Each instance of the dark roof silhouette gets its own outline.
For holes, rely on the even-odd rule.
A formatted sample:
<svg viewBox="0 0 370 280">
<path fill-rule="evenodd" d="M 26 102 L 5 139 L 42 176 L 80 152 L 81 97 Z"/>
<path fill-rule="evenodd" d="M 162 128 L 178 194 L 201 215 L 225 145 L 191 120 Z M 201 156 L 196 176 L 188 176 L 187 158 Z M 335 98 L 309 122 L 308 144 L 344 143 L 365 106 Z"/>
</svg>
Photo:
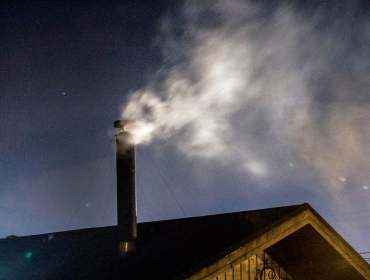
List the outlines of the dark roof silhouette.
<svg viewBox="0 0 370 280">
<path fill-rule="evenodd" d="M 112 279 L 125 276 L 129 279 L 172 279 L 191 270 L 223 253 L 227 249 L 293 211 L 299 208 L 299 206 L 291 206 L 269 209 L 216 215 L 143 223 L 139 223 L 136 250 L 123 257 L 118 254 L 118 237 L 117 227 L 94 228 L 24 237 L 15 237 L 0 240 L 0 256 L 1 270 L 0 279 L 72 279 L 76 278 L 97 279 Z"/>
<path fill-rule="evenodd" d="M 313 210 L 308 204 L 216 215 L 161 221 L 138 223 L 138 236 L 135 251 L 123 256 L 118 255 L 118 234 L 117 227 L 94 228 L 55 233 L 37 235 L 33 236 L 8 238 L 0 240 L 0 279 L 102 279 L 182 279 L 187 277 L 225 255 L 230 253 L 249 241 L 309 208 Z M 269 250 L 269 254 L 278 256 L 277 252 L 290 244 L 280 242 Z M 309 256 L 301 250 L 303 257 Z M 295 257 L 294 253 L 284 257 Z M 290 241 L 297 246 L 294 240 Z M 299 242 L 305 241 L 298 238 Z M 309 229 L 308 233 L 313 234 Z"/>
</svg>

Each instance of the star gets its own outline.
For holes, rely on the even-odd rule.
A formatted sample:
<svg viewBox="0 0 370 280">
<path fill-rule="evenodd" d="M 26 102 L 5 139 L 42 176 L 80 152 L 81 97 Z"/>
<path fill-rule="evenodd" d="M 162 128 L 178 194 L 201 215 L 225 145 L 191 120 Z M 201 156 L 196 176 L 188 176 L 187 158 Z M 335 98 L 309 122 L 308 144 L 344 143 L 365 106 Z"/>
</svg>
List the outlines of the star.
<svg viewBox="0 0 370 280">
<path fill-rule="evenodd" d="M 339 177 L 339 179 L 338 177 L 339 181 L 344 182 L 346 179 L 343 177 Z"/>
</svg>

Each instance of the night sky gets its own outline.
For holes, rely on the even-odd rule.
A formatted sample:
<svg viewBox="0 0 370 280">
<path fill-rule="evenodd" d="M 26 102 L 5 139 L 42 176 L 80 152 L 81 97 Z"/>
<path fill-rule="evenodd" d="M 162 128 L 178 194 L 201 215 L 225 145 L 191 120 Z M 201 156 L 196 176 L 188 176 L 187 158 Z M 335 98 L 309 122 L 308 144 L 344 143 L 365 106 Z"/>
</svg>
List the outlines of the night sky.
<svg viewBox="0 0 370 280">
<path fill-rule="evenodd" d="M 366 1 L 251 1 L 244 0 L 194 1 L 33 1 L 19 0 L 0 5 L 0 238 L 112 225 L 116 224 L 114 121 L 123 117 L 139 121 L 137 156 L 137 202 L 139 222 L 187 217 L 309 203 L 359 252 L 370 252 L 368 236 L 370 225 L 370 12 Z"/>
</svg>

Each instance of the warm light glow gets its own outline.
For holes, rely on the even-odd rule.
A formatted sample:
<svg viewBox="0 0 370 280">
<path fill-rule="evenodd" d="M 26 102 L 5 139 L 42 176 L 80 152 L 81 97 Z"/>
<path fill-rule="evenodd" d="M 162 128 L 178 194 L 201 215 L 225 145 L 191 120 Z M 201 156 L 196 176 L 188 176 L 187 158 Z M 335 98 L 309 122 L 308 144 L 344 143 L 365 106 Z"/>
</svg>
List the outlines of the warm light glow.
<svg viewBox="0 0 370 280">
<path fill-rule="evenodd" d="M 149 142 L 152 137 L 155 128 L 153 124 L 137 121 L 133 121 L 135 122 L 131 122 L 124 126 L 124 130 L 131 133 L 135 135 L 135 143 L 138 144 L 145 143 Z"/>
</svg>

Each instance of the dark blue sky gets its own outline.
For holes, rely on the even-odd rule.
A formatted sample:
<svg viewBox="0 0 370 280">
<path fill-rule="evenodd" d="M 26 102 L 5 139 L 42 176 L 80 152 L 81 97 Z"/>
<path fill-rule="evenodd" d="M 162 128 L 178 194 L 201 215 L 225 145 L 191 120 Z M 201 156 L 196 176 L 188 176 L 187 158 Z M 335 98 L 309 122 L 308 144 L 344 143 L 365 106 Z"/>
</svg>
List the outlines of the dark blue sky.
<svg viewBox="0 0 370 280">
<path fill-rule="evenodd" d="M 12 200 L 4 205 L 6 224 L 17 225 L 4 231 L 3 235 L 16 230 L 18 224 L 22 231 L 32 233 L 38 226 L 32 229 L 23 228 L 13 212 L 22 211 L 17 205 L 27 203 L 29 195 L 39 192 L 36 178 L 53 170 L 64 169 L 69 166 L 88 165 L 102 157 L 102 151 L 107 149 L 113 135 L 112 128 L 113 121 L 120 117 L 122 107 L 129 92 L 143 85 L 154 70 L 159 67 L 161 60 L 160 50 L 152 42 L 157 23 L 165 9 L 165 4 L 133 1 L 92 4 L 88 2 L 63 1 L 50 3 L 43 1 L 34 2 L 24 1 L 10 1 L 1 8 L 1 92 L 0 96 L 1 128 L 0 154 L 1 174 L 1 192 L 5 200 Z M 74 188 L 85 188 L 81 185 L 91 180 L 91 174 L 86 174 L 84 179 L 77 184 L 67 180 L 68 187 L 58 183 L 54 186 L 42 186 L 47 193 L 50 189 L 57 197 L 62 188 L 72 193 L 64 195 L 67 208 L 71 206 L 68 198 L 73 196 Z M 47 180 L 46 185 L 52 184 Z"/>
<path fill-rule="evenodd" d="M 370 81 L 370 16 L 365 2 L 311 1 L 217 1 L 210 7 L 205 1 L 191 2 L 153 1 L 106 1 L 99 3 L 88 1 L 20 1 L 4 3 L 0 9 L 0 132 L 0 237 L 11 235 L 26 235 L 115 224 L 115 174 L 113 121 L 124 115 L 149 124 L 155 129 L 149 141 L 137 147 L 138 207 L 138 221 L 145 221 L 274 207 L 309 202 L 359 252 L 370 251 L 367 235 L 370 228 L 370 178 L 368 174 L 370 150 L 370 96 L 368 92 Z"/>
</svg>

